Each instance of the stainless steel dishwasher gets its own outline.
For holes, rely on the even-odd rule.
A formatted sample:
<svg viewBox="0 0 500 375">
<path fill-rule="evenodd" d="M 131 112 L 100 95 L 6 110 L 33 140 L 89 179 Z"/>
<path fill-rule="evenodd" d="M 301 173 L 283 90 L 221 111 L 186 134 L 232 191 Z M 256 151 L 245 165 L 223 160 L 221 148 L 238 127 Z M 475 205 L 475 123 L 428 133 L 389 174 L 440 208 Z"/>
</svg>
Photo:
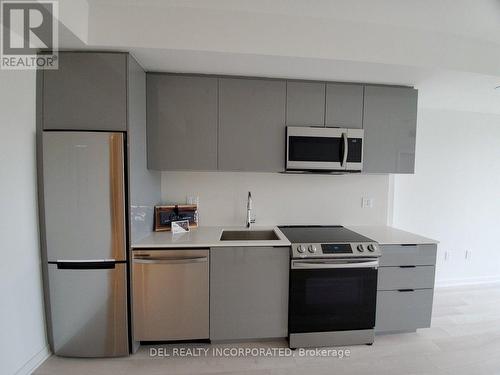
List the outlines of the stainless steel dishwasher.
<svg viewBox="0 0 500 375">
<path fill-rule="evenodd" d="M 133 256 L 133 285 L 134 339 L 140 341 L 161 341 L 209 339 L 209 249 L 198 250 L 157 249 L 151 250 L 135 250 Z"/>
</svg>

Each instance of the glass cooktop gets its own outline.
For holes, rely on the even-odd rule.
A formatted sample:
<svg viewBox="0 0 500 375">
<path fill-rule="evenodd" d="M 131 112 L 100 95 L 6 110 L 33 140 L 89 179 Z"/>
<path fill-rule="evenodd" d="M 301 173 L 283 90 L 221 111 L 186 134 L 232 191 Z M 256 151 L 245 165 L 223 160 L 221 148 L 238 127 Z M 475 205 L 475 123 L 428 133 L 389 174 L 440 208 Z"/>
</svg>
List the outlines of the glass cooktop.
<svg viewBox="0 0 500 375">
<path fill-rule="evenodd" d="M 326 243 L 359 242 L 374 242 L 373 240 L 350 230 L 342 226 L 323 226 L 313 225 L 309 226 L 295 225 L 290 226 L 280 226 L 278 227 L 291 243 Z"/>
</svg>

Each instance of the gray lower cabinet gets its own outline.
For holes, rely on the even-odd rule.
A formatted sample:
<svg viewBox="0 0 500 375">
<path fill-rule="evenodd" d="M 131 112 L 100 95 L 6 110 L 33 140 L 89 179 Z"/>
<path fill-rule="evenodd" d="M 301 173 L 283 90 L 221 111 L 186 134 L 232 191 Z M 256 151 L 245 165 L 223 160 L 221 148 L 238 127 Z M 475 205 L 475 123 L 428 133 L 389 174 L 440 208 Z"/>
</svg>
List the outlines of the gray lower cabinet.
<svg viewBox="0 0 500 375">
<path fill-rule="evenodd" d="M 44 130 L 52 129 L 62 130 L 88 130 L 127 131 L 127 54 L 120 53 L 59 52 L 59 69 L 43 71 L 42 100 L 43 113 L 42 122 Z"/>
<path fill-rule="evenodd" d="M 217 170 L 217 94 L 218 78 L 205 76 L 193 76 L 162 74 L 147 74 L 147 122 L 148 168 L 158 170 Z"/>
<path fill-rule="evenodd" d="M 326 114 L 325 123 L 326 127 L 363 128 L 363 109 L 364 87 L 360 84 L 334 83 L 326 83 Z"/>
<path fill-rule="evenodd" d="M 210 260 L 210 339 L 215 341 L 283 337 L 287 336 L 288 298 L 289 256 L 290 248 L 286 247 L 223 247 L 211 249 Z"/>
<path fill-rule="evenodd" d="M 253 171 L 276 172 L 283 171 L 285 164 L 285 116 L 286 80 L 232 78 L 219 78 L 219 121 L 218 144 L 218 162 L 219 170 L 234 171 Z"/>
<path fill-rule="evenodd" d="M 295 81 L 287 80 L 286 101 L 286 126 L 312 126 L 317 125 L 324 126 L 325 120 L 325 89 L 326 83 L 322 82 L 300 81 Z"/>
<path fill-rule="evenodd" d="M 375 329 L 377 333 L 386 333 L 414 331 L 419 328 L 430 327 L 431 321 L 434 286 L 437 245 L 433 244 L 419 245 L 384 245 L 380 247 L 382 254 L 378 273 L 377 298 L 376 325 Z"/>
<path fill-rule="evenodd" d="M 412 88 L 384 86 L 369 86 L 365 87 L 364 100 L 364 116 L 363 120 L 364 136 L 364 158 L 363 171 L 370 173 L 414 173 L 417 108 L 417 101 L 418 91 Z"/>
<path fill-rule="evenodd" d="M 405 290 L 377 291 L 376 332 L 382 333 L 414 331 L 419 328 L 430 327 L 431 321 L 433 294 L 433 289 L 419 289 L 415 290 Z"/>
</svg>

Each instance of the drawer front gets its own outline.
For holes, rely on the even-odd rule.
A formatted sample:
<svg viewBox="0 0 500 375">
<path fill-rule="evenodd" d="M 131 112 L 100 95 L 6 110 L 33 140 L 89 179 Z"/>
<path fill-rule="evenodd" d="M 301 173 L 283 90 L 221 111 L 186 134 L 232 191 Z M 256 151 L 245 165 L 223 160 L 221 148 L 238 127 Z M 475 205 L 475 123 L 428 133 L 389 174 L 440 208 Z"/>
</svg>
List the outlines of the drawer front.
<svg viewBox="0 0 500 375">
<path fill-rule="evenodd" d="M 430 327 L 431 321 L 433 294 L 433 289 L 422 289 L 410 291 L 377 291 L 376 332 L 412 331 L 421 328 Z"/>
<path fill-rule="evenodd" d="M 397 267 L 380 267 L 378 271 L 378 282 L 377 289 L 380 290 L 417 289 L 430 289 L 434 288 L 435 270 L 435 266 L 399 266 Z"/>
<path fill-rule="evenodd" d="M 437 244 L 431 244 L 429 245 L 386 245 L 380 246 L 382 255 L 380 259 L 380 266 L 393 266 L 416 265 L 435 265 L 436 261 Z"/>
</svg>

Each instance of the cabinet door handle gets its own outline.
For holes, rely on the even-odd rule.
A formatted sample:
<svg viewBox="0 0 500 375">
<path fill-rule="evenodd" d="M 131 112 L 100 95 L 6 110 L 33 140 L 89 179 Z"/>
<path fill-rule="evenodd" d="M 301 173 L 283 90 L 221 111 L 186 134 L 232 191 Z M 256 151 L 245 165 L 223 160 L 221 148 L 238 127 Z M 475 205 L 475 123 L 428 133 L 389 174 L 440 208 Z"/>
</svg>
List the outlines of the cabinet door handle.
<svg viewBox="0 0 500 375">
<path fill-rule="evenodd" d="M 412 289 L 398 289 L 398 292 L 413 292 L 416 290 Z"/>
<path fill-rule="evenodd" d="M 416 268 L 416 266 L 414 265 L 406 265 L 402 266 L 399 266 L 399 268 Z"/>
</svg>

